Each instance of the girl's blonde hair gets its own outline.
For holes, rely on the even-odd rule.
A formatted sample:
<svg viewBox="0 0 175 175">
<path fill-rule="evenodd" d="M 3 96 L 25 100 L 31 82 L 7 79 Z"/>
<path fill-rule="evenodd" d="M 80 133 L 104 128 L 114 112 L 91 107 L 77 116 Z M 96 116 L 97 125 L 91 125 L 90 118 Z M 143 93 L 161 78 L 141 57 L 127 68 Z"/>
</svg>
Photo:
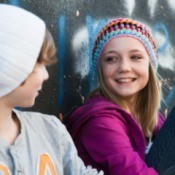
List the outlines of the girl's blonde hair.
<svg viewBox="0 0 175 175">
<path fill-rule="evenodd" d="M 99 65 L 99 77 L 100 87 L 95 90 L 91 93 L 91 96 L 95 94 L 95 93 L 99 93 L 104 96 L 108 98 L 113 102 L 121 107 L 126 110 L 130 109 L 131 113 L 138 124 L 141 128 L 145 136 L 145 137 L 149 137 L 151 133 L 153 133 L 158 121 L 158 110 L 160 106 L 161 96 L 161 88 L 160 88 L 158 79 L 155 73 L 151 64 L 149 66 L 149 78 L 148 83 L 139 93 L 137 97 L 136 103 L 134 107 L 128 106 L 128 104 L 118 96 L 109 91 L 104 82 L 101 65 Z"/>
</svg>

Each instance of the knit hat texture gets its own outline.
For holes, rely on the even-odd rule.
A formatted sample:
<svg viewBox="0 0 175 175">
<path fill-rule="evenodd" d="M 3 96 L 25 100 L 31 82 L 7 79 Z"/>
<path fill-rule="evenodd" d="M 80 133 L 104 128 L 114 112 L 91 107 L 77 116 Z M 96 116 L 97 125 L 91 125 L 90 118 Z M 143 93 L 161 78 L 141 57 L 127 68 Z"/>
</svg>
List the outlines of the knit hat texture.
<svg viewBox="0 0 175 175">
<path fill-rule="evenodd" d="M 125 18 L 118 18 L 111 21 L 106 25 L 103 28 L 99 33 L 95 41 L 95 42 L 92 54 L 93 62 L 93 63 L 96 69 L 98 65 L 99 56 L 100 57 L 103 50 L 107 43 L 112 39 L 118 37 L 131 37 L 135 38 L 141 42 L 144 46 L 151 60 L 151 62 L 156 73 L 158 66 L 158 61 L 157 56 L 158 58 L 157 52 L 157 48 L 150 31 L 145 25 L 137 21 L 131 19 Z"/>
<path fill-rule="evenodd" d="M 1 97 L 11 92 L 19 86 L 29 75 L 33 70 L 41 49 L 45 35 L 46 27 L 44 21 L 35 15 L 21 8 L 12 5 L 0 4 L 0 97 Z"/>
</svg>

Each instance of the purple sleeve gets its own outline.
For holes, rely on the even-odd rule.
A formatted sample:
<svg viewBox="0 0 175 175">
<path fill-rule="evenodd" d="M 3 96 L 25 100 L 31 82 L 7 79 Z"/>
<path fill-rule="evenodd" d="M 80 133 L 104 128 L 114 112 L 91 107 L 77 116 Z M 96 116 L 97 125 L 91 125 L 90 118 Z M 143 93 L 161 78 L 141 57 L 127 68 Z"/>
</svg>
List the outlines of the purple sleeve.
<svg viewBox="0 0 175 175">
<path fill-rule="evenodd" d="M 104 174 L 113 175 L 159 175 L 153 168 L 148 168 L 146 164 L 142 158 L 140 158 L 139 154 L 136 152 L 134 150 L 129 139 L 125 125 L 121 120 L 115 117 L 111 116 L 101 116 L 92 118 L 84 124 L 80 131 L 76 140 L 78 148 L 80 155 L 85 161 L 87 163 L 89 157 L 94 163 L 95 161 L 96 166 L 100 165 L 106 173 Z M 92 162 L 88 162 L 89 164 Z"/>
</svg>

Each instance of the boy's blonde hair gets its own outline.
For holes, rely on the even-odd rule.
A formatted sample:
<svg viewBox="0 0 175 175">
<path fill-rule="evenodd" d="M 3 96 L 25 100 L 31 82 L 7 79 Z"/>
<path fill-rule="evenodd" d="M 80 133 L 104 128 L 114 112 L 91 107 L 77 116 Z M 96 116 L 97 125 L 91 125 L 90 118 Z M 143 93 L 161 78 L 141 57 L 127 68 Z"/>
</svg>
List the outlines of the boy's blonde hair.
<svg viewBox="0 0 175 175">
<path fill-rule="evenodd" d="M 46 29 L 45 37 L 43 43 L 42 48 L 41 46 L 41 50 L 38 57 L 37 62 L 40 63 L 47 65 L 54 64 L 57 60 L 55 56 L 56 52 L 56 49 L 55 44 L 53 38 L 48 29 Z"/>
</svg>

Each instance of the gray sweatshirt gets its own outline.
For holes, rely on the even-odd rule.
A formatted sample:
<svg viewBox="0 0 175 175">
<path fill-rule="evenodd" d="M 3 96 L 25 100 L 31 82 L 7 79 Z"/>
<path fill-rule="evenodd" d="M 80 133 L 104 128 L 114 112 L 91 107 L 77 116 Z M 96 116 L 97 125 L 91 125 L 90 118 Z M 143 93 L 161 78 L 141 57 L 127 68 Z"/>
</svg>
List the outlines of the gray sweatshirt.
<svg viewBox="0 0 175 175">
<path fill-rule="evenodd" d="M 6 142 L 0 138 L 0 175 L 5 175 L 3 174 L 12 175 L 98 175 L 103 175 L 103 172 L 98 173 L 96 170 L 89 167 L 85 167 L 84 164 L 77 154 L 77 151 L 74 145 L 70 136 L 65 127 L 55 116 L 47 115 L 35 112 L 25 112 L 14 110 L 14 111 L 19 119 L 21 127 L 21 131 L 14 144 L 10 145 Z"/>
</svg>

